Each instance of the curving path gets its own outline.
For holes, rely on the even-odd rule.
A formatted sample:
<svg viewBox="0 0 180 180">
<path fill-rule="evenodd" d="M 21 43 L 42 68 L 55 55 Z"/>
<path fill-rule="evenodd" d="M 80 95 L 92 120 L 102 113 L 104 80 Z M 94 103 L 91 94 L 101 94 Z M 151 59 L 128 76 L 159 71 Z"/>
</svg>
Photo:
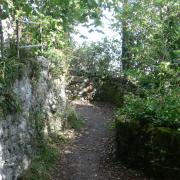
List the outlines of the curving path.
<svg viewBox="0 0 180 180">
<path fill-rule="evenodd" d="M 114 161 L 113 144 L 109 134 L 110 130 L 109 125 L 113 121 L 114 113 L 115 108 L 111 105 L 104 105 L 100 103 L 96 104 L 91 104 L 83 102 L 77 101 L 74 103 L 76 109 L 82 117 L 83 116 L 86 121 L 86 126 L 69 147 L 65 148 L 60 160 L 57 165 L 54 174 L 54 180 L 114 180 L 118 179 L 127 180 L 133 179 L 134 180 L 139 180 L 146 179 L 139 174 L 132 170 L 128 169 L 121 164 Z"/>
</svg>

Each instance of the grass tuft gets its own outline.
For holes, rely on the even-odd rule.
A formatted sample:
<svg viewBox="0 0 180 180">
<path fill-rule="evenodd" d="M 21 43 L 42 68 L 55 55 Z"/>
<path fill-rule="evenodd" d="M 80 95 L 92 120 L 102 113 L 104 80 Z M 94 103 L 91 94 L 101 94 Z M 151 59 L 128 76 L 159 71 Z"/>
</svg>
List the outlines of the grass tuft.
<svg viewBox="0 0 180 180">
<path fill-rule="evenodd" d="M 80 131 L 81 128 L 84 124 L 84 120 L 72 107 L 70 108 L 69 109 L 67 113 L 67 121 L 68 127 L 73 129 L 77 131 Z"/>
</svg>

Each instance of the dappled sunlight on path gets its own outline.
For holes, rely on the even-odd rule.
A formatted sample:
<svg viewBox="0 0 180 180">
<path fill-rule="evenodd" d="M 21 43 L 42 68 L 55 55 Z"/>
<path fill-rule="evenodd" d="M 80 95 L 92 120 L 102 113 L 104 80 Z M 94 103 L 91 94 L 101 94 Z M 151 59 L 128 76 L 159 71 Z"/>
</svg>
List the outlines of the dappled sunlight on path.
<svg viewBox="0 0 180 180">
<path fill-rule="evenodd" d="M 62 154 L 60 162 L 58 162 L 54 173 L 54 179 L 57 180 L 102 180 L 125 179 L 123 180 L 132 179 L 143 179 L 137 174 L 129 170 L 123 166 L 118 164 L 114 168 L 108 166 L 112 163 L 106 161 L 112 160 L 114 156 L 107 153 L 107 149 L 112 145 L 109 145 L 109 126 L 113 120 L 114 115 L 115 107 L 111 105 L 99 103 L 91 104 L 86 102 L 76 101 L 73 103 L 78 113 L 85 119 L 86 123 L 85 127 L 83 128 L 81 133 L 76 137 L 72 144 L 65 148 Z"/>
</svg>

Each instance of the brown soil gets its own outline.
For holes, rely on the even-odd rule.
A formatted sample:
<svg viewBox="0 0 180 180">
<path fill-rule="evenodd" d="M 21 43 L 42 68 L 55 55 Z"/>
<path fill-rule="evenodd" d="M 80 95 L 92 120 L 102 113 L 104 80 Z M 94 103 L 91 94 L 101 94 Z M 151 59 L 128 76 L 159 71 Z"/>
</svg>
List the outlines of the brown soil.
<svg viewBox="0 0 180 180">
<path fill-rule="evenodd" d="M 146 179 L 141 174 L 137 172 L 127 168 L 119 162 L 115 160 L 114 150 L 113 137 L 110 132 L 110 125 L 113 121 L 115 108 L 111 105 L 105 105 L 101 103 L 92 104 L 81 102 L 76 101 L 74 104 L 77 111 L 86 121 L 86 124 L 82 131 L 75 139 L 72 144 L 65 148 L 61 156 L 61 160 L 57 164 L 55 170 L 53 179 L 56 180 L 120 180 L 141 180 Z"/>
</svg>

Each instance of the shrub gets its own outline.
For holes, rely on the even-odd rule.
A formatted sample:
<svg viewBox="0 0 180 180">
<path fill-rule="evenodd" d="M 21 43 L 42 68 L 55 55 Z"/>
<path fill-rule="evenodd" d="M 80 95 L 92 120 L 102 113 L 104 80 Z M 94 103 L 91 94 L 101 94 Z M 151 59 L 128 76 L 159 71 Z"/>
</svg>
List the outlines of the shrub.
<svg viewBox="0 0 180 180">
<path fill-rule="evenodd" d="M 69 107 L 67 113 L 67 125 L 68 127 L 76 130 L 80 130 L 80 129 L 84 123 L 84 119 L 78 114 L 77 113 L 72 107 Z"/>
<path fill-rule="evenodd" d="M 129 118 L 134 119 L 141 122 L 143 124 L 150 124 L 154 126 L 158 126 L 169 127 L 177 129 L 180 128 L 180 123 L 179 119 L 180 115 L 180 103 L 179 99 L 178 90 L 177 89 L 173 89 L 172 91 L 171 89 L 171 93 L 165 95 L 159 94 L 148 94 L 144 97 L 143 98 L 132 94 L 126 96 L 125 99 L 124 107 L 123 108 L 119 110 L 119 114 L 123 114 L 127 116 Z"/>
</svg>

